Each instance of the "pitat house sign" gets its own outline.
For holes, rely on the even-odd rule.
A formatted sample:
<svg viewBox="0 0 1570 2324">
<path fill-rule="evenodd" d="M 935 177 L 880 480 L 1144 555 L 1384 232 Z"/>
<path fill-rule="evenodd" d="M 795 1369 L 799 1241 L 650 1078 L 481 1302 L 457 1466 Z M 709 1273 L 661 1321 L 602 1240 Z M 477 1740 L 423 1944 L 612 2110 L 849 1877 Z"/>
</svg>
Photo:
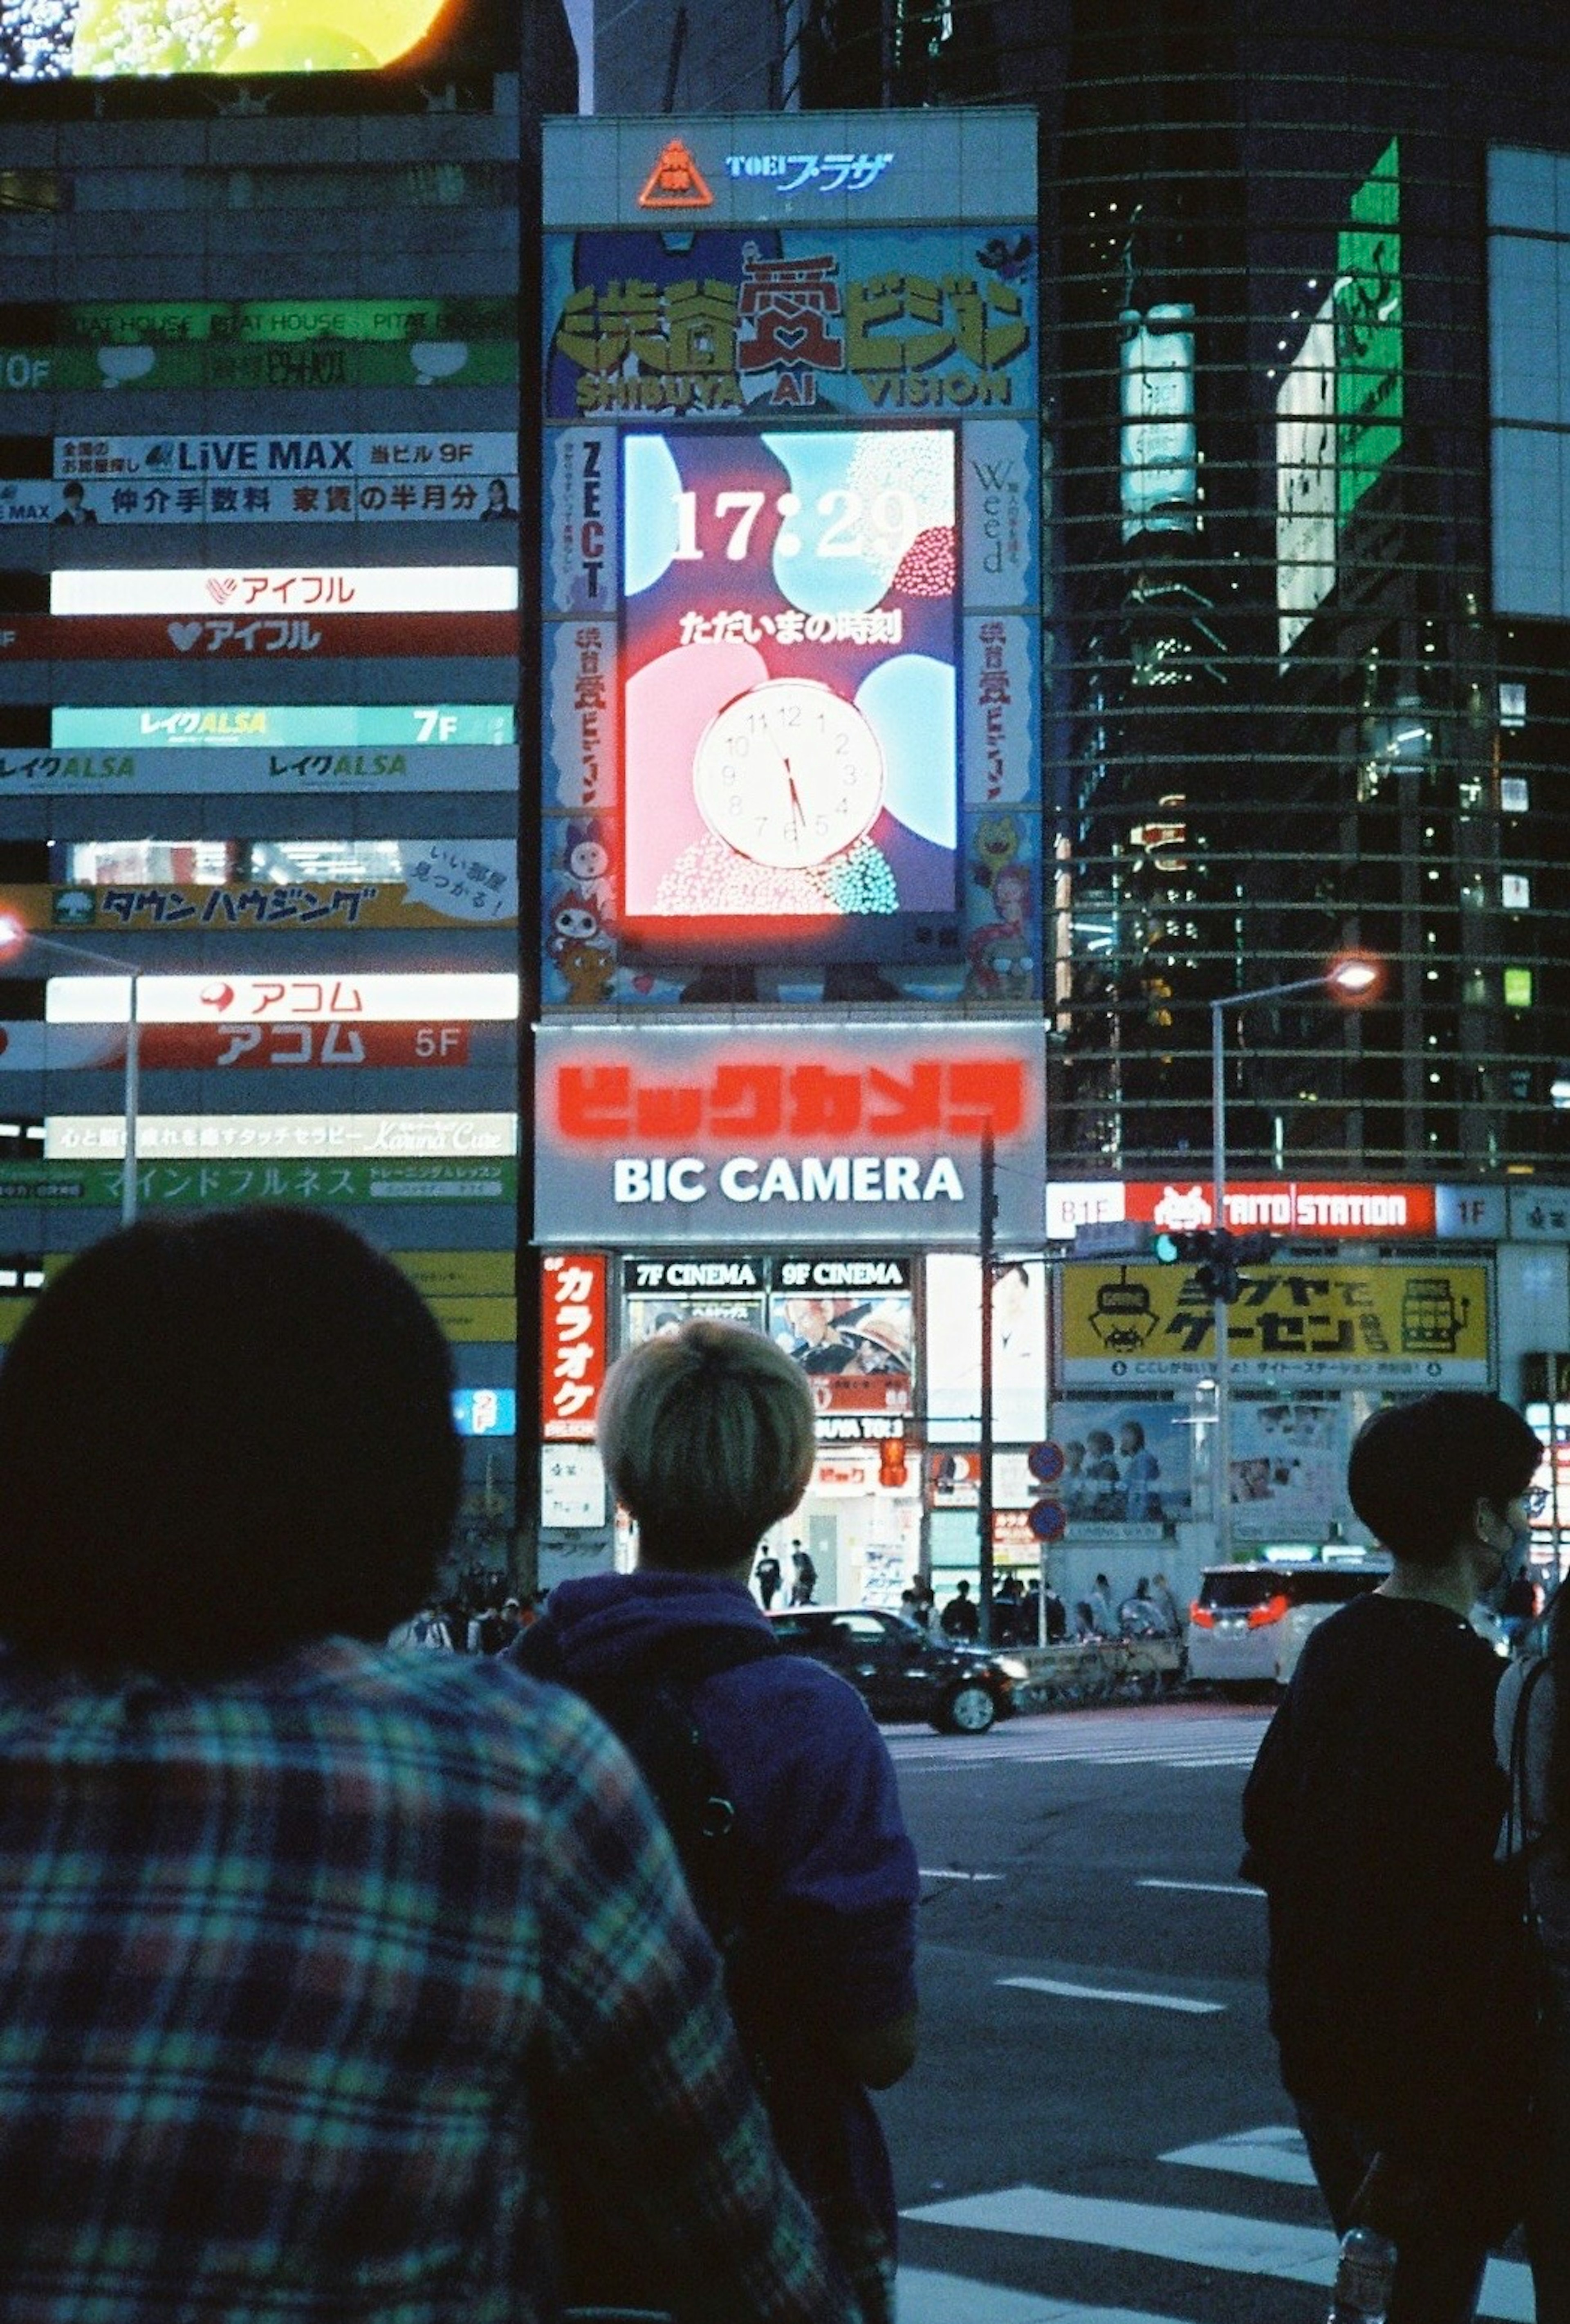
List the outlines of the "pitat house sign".
<svg viewBox="0 0 1570 2324">
<path fill-rule="evenodd" d="M 1044 1144 L 1042 1032 L 1038 1025 L 976 1023 L 842 1028 L 775 1023 L 753 1028 L 537 1028 L 536 1122 L 536 1238 L 540 1241 L 756 1243 L 763 1234 L 796 1244 L 825 1241 L 968 1242 L 979 1232 L 982 1143 L 989 1129 L 994 1144 L 999 1238 L 1030 1241 L 1039 1235 Z"/>
</svg>

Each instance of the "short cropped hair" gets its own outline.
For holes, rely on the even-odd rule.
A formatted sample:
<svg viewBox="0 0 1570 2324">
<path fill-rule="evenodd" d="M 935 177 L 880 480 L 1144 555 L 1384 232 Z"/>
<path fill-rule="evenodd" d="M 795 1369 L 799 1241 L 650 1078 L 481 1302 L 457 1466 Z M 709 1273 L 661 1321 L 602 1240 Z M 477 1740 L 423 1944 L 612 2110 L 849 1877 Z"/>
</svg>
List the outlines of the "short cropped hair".
<svg viewBox="0 0 1570 2324">
<path fill-rule="evenodd" d="M 46 1287 L 0 1366 L 0 1637 L 32 1660 L 95 1671 L 129 1668 L 196 1679 L 230 1674 L 331 1633 L 382 1638 L 429 1596 L 456 1511 L 461 1458 L 451 1410 L 452 1360 L 439 1327 L 406 1277 L 342 1222 L 303 1208 L 258 1208 L 140 1222 L 88 1249 Z"/>
<path fill-rule="evenodd" d="M 1447 1390 L 1380 1409 L 1362 1425 L 1351 1449 L 1347 1480 L 1351 1505 L 1365 1526 L 1396 1559 L 1428 1565 L 1443 1563 L 1470 1530 L 1480 1498 L 1498 1510 L 1528 1488 L 1544 1453 L 1540 1441 L 1520 1415 L 1496 1397 L 1481 1391 Z"/>
<path fill-rule="evenodd" d="M 815 1454 L 814 1406 L 804 1373 L 771 1341 L 745 1327 L 698 1318 L 630 1350 L 610 1368 L 601 1398 L 597 1433 L 607 1475 L 617 1499 L 639 1524 L 642 1551 L 660 1563 L 705 1570 L 732 1564 L 749 1554 L 767 1528 L 797 1507 L 810 1478 Z"/>
</svg>

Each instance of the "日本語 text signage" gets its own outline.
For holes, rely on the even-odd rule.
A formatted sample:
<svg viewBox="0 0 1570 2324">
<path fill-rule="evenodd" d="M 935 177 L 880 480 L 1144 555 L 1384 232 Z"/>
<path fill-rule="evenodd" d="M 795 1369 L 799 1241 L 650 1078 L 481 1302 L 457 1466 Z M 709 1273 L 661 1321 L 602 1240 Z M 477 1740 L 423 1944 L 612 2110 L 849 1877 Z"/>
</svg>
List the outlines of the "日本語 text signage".
<svg viewBox="0 0 1570 2324">
<path fill-rule="evenodd" d="M 548 1440 L 593 1440 L 607 1359 L 606 1259 L 602 1252 L 549 1254 L 542 1260 L 540 1395 L 542 1435 Z"/>
<path fill-rule="evenodd" d="M 1436 1231 L 1435 1188 L 1427 1185 L 1280 1180 L 1227 1184 L 1225 1226 L 1236 1232 L 1268 1231 L 1287 1238 L 1380 1240 L 1432 1237 Z M 1211 1228 L 1215 1222 L 1208 1180 L 1174 1181 L 1057 1181 L 1047 1185 L 1046 1234 L 1050 1240 L 1071 1240 L 1079 1225 L 1128 1221 L 1173 1231 Z"/>
<path fill-rule="evenodd" d="M 456 1160 L 386 1157 L 376 1160 L 246 1159 L 138 1162 L 138 1196 L 143 1207 L 227 1206 L 248 1202 L 302 1202 L 319 1205 L 476 1202 L 511 1204 L 517 1198 L 517 1162 L 503 1157 Z M 124 1172 L 118 1163 L 0 1162 L 0 1204 L 120 1209 Z"/>
<path fill-rule="evenodd" d="M 517 1153 L 517 1116 L 505 1113 L 143 1114 L 137 1123 L 138 1155 L 180 1160 L 226 1159 L 374 1159 L 383 1155 L 426 1157 L 512 1157 Z M 123 1159 L 125 1125 L 121 1114 L 51 1115 L 45 1122 L 45 1161 Z"/>
<path fill-rule="evenodd" d="M 143 1024 L 229 1024 L 242 1022 L 340 1022 L 513 1021 L 518 1011 L 519 979 L 510 973 L 432 971 L 420 973 L 384 972 L 304 975 L 139 975 L 136 983 L 136 1014 Z M 46 1018 L 50 1023 L 124 1023 L 130 1003 L 131 978 L 96 975 L 49 977 L 46 991 Z"/>
<path fill-rule="evenodd" d="M 885 115 L 836 116 L 844 145 L 781 149 L 777 120 L 736 117 L 704 126 L 705 161 L 668 119 L 553 124 L 547 138 L 543 601 L 546 611 L 543 777 L 548 817 L 596 817 L 595 972 L 547 926 L 541 985 L 548 1007 L 668 1000 L 659 972 L 686 958 L 921 964 L 928 1000 L 1029 1001 L 1040 991 L 1040 452 L 1033 124 L 1015 114 L 994 115 L 984 161 L 961 114 L 911 116 L 896 145 Z M 547 825 L 546 862 L 572 871 L 571 835 Z M 570 913 L 584 905 L 569 875 L 550 899 Z"/>
<path fill-rule="evenodd" d="M 537 1237 L 547 1243 L 589 1235 L 621 1245 L 676 1240 L 754 1244 L 765 1233 L 792 1243 L 969 1240 L 978 1230 L 982 1139 L 990 1130 L 998 1160 L 999 1232 L 1023 1238 L 1039 1231 L 1043 1116 L 1042 1031 L 1026 1023 L 978 1022 L 844 1028 L 767 1024 L 753 1028 L 539 1028 L 536 1082 Z"/>
<path fill-rule="evenodd" d="M 517 782 L 517 749 L 476 744 L 455 747 L 346 748 L 329 743 L 258 749 L 0 747 L 0 791 L 56 795 L 186 795 L 271 793 L 295 795 L 351 790 L 357 792 L 511 791 Z"/>
<path fill-rule="evenodd" d="M 517 742 L 515 712 L 508 703 L 420 705 L 293 704 L 170 706 L 54 706 L 49 713 L 49 741 L 53 750 L 105 752 L 143 749 L 392 750 L 513 746 Z"/>
<path fill-rule="evenodd" d="M 1429 1264 L 1351 1266 L 1281 1259 L 1245 1270 L 1241 1298 L 1229 1311 L 1229 1360 L 1234 1379 L 1266 1383 L 1285 1376 L 1298 1387 L 1314 1379 L 1329 1385 L 1486 1386 L 1489 1368 L 1488 1275 L 1484 1267 Z M 1156 1383 L 1209 1375 L 1214 1369 L 1214 1307 L 1191 1267 L 1086 1260 L 1062 1268 L 1064 1374 L 1070 1385 Z"/>
<path fill-rule="evenodd" d="M 411 842 L 407 877 L 402 881 L 338 880 L 231 882 L 211 885 L 154 881 L 96 886 L 0 886 L 0 909 L 28 930 L 76 929 L 106 933 L 199 932 L 216 929 L 321 929 L 515 926 L 518 910 L 514 851 L 510 842 L 440 841 L 422 851 Z"/>
<path fill-rule="evenodd" d="M 0 439 L 0 522 L 78 526 L 285 521 L 351 521 L 517 519 L 517 438 L 508 431 L 477 431 L 471 435 L 90 436 Z"/>
</svg>

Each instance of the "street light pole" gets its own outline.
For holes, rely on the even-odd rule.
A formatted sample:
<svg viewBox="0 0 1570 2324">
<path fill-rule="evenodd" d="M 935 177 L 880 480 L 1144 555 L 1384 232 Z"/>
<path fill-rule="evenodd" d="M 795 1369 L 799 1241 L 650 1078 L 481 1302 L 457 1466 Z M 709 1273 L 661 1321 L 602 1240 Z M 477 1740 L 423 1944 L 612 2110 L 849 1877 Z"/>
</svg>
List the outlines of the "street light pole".
<svg viewBox="0 0 1570 2324">
<path fill-rule="evenodd" d="M 138 1213 L 138 1138 L 140 1062 L 139 967 L 129 967 L 121 958 L 26 929 L 13 914 L 0 912 L 0 962 L 32 945 L 70 961 L 90 963 L 127 979 L 128 993 L 123 1095 L 125 1155 L 121 1205 L 121 1224 L 125 1227 L 134 1222 Z"/>
<path fill-rule="evenodd" d="M 1371 1000 L 1383 980 L 1381 965 L 1368 959 L 1349 955 L 1318 974 L 1242 992 L 1218 996 L 1210 1001 L 1212 1042 L 1213 1178 L 1213 1226 L 1217 1232 L 1226 1231 L 1227 1148 L 1225 1110 L 1224 1010 L 1318 991 L 1350 1003 Z M 1231 1484 L 1231 1379 L 1228 1302 L 1219 1289 L 1214 1303 L 1214 1349 L 1216 1397 L 1213 1496 L 1218 1561 L 1230 1562 L 1233 1545 Z"/>
</svg>

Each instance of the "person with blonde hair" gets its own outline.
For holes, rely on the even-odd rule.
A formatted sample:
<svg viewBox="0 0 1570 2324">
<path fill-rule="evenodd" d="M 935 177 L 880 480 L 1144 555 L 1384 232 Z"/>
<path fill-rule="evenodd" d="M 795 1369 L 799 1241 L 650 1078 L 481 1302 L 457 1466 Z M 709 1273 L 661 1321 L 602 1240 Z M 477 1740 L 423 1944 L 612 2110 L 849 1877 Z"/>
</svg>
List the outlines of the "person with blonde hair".
<svg viewBox="0 0 1570 2324">
<path fill-rule="evenodd" d="M 866 2324 L 891 2319 L 895 2213 L 887 2149 L 868 2092 L 896 2082 L 914 2061 L 916 1865 L 887 1748 L 858 1693 L 835 1672 L 786 1651 L 747 1587 L 759 1539 L 798 1506 L 813 1470 L 816 1435 L 811 1392 L 799 1366 L 765 1336 L 730 1323 L 697 1319 L 630 1351 L 610 1368 L 597 1433 L 610 1485 L 638 1528 L 636 1569 L 559 1582 L 542 1620 L 509 1652 L 526 1671 L 561 1681 L 598 1706 L 638 1752 L 656 1696 L 706 1756 L 706 1837 L 682 1851 L 700 1904 L 722 1891 L 735 1924 L 725 1933 L 729 1996 L 784 2159 L 852 2282 Z M 642 2255 L 610 2250 L 602 2206 L 588 2214 L 592 2264 L 569 2289 L 577 2298 L 658 2298 L 679 2312 L 679 2287 L 648 2283 Z"/>
</svg>

